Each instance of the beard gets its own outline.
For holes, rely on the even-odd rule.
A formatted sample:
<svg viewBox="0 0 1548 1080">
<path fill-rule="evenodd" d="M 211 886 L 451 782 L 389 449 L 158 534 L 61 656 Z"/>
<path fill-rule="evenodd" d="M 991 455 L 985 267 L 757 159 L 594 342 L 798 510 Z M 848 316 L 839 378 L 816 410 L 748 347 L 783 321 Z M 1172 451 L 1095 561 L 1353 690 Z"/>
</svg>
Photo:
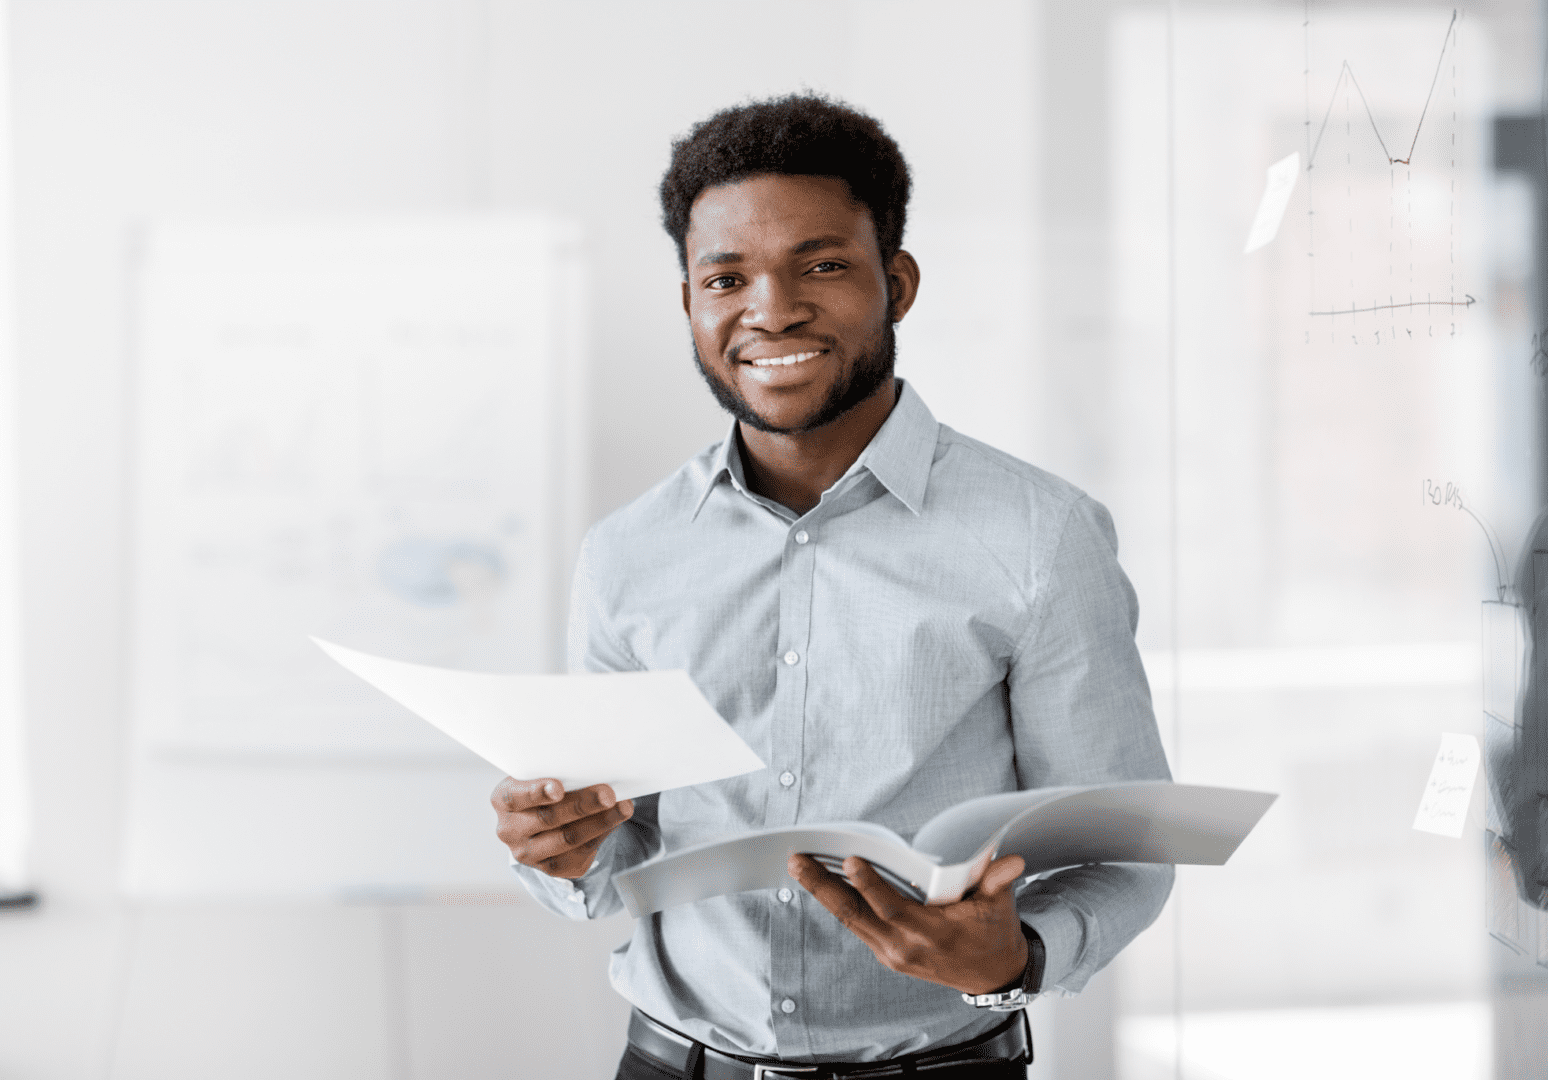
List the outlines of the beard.
<svg viewBox="0 0 1548 1080">
<path fill-rule="evenodd" d="M 693 343 L 693 355 L 697 367 L 719 405 L 741 423 L 755 430 L 776 434 L 800 434 L 821 428 L 833 422 L 867 399 L 893 378 L 896 346 L 893 322 L 888 318 L 881 330 L 838 381 L 833 385 L 824 401 L 807 420 L 796 426 L 782 427 L 772 424 L 757 414 L 737 388 L 708 367 Z M 823 343 L 831 349 L 834 343 L 831 339 Z"/>
</svg>

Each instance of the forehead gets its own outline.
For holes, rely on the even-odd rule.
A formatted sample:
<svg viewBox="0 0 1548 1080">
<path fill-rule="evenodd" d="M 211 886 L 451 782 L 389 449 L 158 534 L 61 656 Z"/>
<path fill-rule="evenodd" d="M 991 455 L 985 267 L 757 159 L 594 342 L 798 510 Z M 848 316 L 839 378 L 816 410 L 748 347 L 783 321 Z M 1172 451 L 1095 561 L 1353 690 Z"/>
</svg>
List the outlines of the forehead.
<svg viewBox="0 0 1548 1080">
<path fill-rule="evenodd" d="M 869 209 L 851 197 L 847 183 L 836 178 L 782 175 L 758 175 L 733 183 L 706 188 L 693 202 L 686 241 L 691 263 L 702 252 L 742 251 L 769 245 L 783 247 L 819 236 L 843 237 L 872 251 L 878 247 Z"/>
</svg>

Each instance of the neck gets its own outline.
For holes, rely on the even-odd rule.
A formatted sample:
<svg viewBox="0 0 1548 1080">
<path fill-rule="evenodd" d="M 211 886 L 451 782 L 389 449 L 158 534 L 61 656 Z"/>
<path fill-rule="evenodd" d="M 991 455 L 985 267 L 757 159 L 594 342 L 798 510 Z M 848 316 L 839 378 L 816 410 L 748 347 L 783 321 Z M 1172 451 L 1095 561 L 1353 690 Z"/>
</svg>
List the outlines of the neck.
<svg viewBox="0 0 1548 1080">
<path fill-rule="evenodd" d="M 887 419 L 899 396 L 895 379 L 884 382 L 875 393 L 831 423 L 811 431 L 796 433 L 775 433 L 760 431 L 738 424 L 746 481 L 753 492 L 780 503 L 802 516 L 818 504 L 822 494 L 848 470 Z"/>
</svg>

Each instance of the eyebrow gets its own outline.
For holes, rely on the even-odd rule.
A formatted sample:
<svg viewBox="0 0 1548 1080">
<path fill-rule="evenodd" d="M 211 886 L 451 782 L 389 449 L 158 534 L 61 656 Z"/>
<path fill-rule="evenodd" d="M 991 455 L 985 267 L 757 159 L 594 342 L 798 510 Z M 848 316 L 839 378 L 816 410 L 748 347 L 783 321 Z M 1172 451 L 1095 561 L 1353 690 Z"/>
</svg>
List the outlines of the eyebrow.
<svg viewBox="0 0 1548 1080">
<path fill-rule="evenodd" d="M 799 255 L 831 247 L 842 247 L 851 243 L 851 238 L 840 235 L 830 235 L 808 239 L 792 248 L 790 254 Z M 701 267 L 741 262 L 744 257 L 742 253 L 731 251 L 710 252 L 698 259 L 696 265 Z"/>
</svg>

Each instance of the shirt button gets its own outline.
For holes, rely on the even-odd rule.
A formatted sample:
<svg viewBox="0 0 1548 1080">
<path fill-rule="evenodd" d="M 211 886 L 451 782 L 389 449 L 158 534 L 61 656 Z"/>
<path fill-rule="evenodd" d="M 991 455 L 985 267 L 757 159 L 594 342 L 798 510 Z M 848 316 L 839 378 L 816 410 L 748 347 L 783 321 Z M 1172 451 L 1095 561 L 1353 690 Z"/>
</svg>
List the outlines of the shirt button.
<svg viewBox="0 0 1548 1080">
<path fill-rule="evenodd" d="M 796 533 L 794 537 L 797 544 L 805 545 L 810 539 L 809 535 L 804 529 Z"/>
<path fill-rule="evenodd" d="M 792 1014 L 796 1009 L 796 1004 L 793 999 L 787 998 L 780 1003 L 780 1010 L 786 1014 Z"/>
<path fill-rule="evenodd" d="M 791 889 L 787 888 L 779 888 L 777 896 L 781 903 L 790 903 L 794 895 Z"/>
<path fill-rule="evenodd" d="M 782 786 L 788 788 L 794 785 L 796 781 L 796 777 L 791 771 L 783 771 L 779 777 L 779 781 Z"/>
<path fill-rule="evenodd" d="M 784 662 L 788 665 L 794 665 L 798 663 L 799 659 L 799 655 L 795 650 L 790 650 L 785 653 L 783 657 Z"/>
</svg>

